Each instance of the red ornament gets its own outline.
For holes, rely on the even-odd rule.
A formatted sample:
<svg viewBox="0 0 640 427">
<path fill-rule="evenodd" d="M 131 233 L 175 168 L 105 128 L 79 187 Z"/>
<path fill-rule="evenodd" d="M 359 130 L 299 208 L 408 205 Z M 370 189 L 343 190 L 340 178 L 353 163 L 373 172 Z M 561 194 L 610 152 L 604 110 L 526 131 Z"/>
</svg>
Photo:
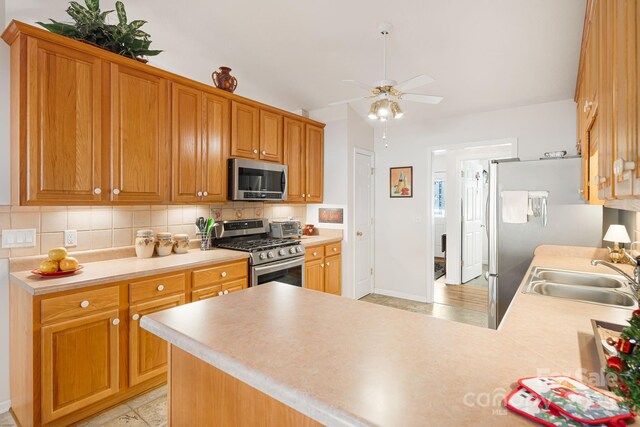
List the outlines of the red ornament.
<svg viewBox="0 0 640 427">
<path fill-rule="evenodd" d="M 640 316 L 640 309 L 636 309 L 638 310 L 634 310 L 632 313 L 632 316 Z"/>
<path fill-rule="evenodd" d="M 607 359 L 607 364 L 609 368 L 618 372 L 622 372 L 625 368 L 624 362 L 618 357 L 616 356 L 612 356 Z"/>
<path fill-rule="evenodd" d="M 633 339 L 628 340 L 621 338 L 619 338 L 615 346 L 616 349 L 620 352 L 627 354 L 631 354 L 634 350 L 637 344 L 637 341 Z"/>
</svg>

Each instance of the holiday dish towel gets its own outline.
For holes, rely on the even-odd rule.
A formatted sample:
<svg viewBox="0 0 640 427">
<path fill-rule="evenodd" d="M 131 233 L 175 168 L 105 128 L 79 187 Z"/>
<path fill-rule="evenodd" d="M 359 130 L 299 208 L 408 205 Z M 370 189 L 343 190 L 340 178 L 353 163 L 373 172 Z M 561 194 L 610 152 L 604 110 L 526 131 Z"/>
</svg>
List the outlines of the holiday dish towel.
<svg viewBox="0 0 640 427">
<path fill-rule="evenodd" d="M 502 197 L 502 221 L 505 223 L 526 223 L 528 219 L 527 217 L 528 207 L 528 191 L 504 191 L 501 193 Z"/>
<path fill-rule="evenodd" d="M 505 399 L 505 403 L 508 408 L 543 425 L 550 426 L 626 426 L 625 420 L 633 418 L 634 414 L 617 399 L 570 377 L 558 376 L 540 377 L 523 378 L 518 381 L 519 386 Z"/>
</svg>

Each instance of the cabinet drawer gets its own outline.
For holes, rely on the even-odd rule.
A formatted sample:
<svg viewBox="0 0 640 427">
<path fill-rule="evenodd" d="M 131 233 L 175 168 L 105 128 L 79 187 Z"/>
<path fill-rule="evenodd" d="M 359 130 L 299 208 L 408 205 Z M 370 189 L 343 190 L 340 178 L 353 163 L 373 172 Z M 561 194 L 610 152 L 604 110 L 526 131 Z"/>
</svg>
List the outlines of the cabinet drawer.
<svg viewBox="0 0 640 427">
<path fill-rule="evenodd" d="M 305 261 L 309 261 L 321 259 L 324 257 L 324 247 L 322 246 L 314 246 L 316 247 L 311 247 L 306 249 L 305 254 Z"/>
<path fill-rule="evenodd" d="M 325 246 L 325 256 L 329 256 L 342 253 L 341 252 L 341 242 L 338 242 L 326 245 Z"/>
<path fill-rule="evenodd" d="M 133 283 L 131 283 L 129 287 L 130 297 L 130 303 L 134 303 L 175 293 L 184 292 L 185 288 L 185 274 L 177 274 L 175 275 L 165 276 L 156 278 Z"/>
<path fill-rule="evenodd" d="M 248 276 L 248 266 L 246 261 L 240 261 L 242 262 L 237 262 L 225 264 L 209 268 L 199 270 L 192 272 L 192 288 L 200 288 L 211 285 L 235 279 L 244 278 Z"/>
<path fill-rule="evenodd" d="M 222 290 L 222 285 L 216 285 L 209 287 L 192 291 L 191 294 L 191 301 L 193 302 L 220 296 L 219 294 Z"/>
<path fill-rule="evenodd" d="M 223 294 L 225 292 L 230 293 L 240 291 L 248 287 L 248 279 L 244 278 L 246 279 L 242 279 L 222 284 L 222 290 Z"/>
<path fill-rule="evenodd" d="M 76 293 L 48 299 L 42 300 L 41 305 L 41 315 L 43 324 L 55 321 L 67 320 L 92 314 L 106 309 L 119 307 L 119 290 L 117 286 L 111 287 Z"/>
</svg>

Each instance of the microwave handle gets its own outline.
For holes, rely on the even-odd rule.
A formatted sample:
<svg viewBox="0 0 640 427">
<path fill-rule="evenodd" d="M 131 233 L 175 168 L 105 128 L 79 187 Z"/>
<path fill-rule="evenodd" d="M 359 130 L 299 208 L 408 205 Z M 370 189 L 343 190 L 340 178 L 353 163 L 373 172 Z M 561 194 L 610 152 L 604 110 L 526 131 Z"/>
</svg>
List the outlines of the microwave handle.
<svg viewBox="0 0 640 427">
<path fill-rule="evenodd" d="M 283 194 L 287 194 L 287 175 L 285 170 L 283 170 L 281 174 L 281 189 Z"/>
</svg>

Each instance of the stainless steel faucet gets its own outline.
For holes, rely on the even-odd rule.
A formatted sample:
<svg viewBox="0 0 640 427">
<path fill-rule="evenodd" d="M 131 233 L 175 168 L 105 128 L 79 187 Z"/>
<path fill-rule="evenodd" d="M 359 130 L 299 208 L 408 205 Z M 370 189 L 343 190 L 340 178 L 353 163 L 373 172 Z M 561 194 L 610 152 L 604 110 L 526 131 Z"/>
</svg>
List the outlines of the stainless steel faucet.
<svg viewBox="0 0 640 427">
<path fill-rule="evenodd" d="M 635 258 L 627 253 L 624 254 L 632 261 L 635 266 L 633 271 L 634 277 L 632 277 L 624 271 L 618 267 L 611 263 L 601 260 L 592 260 L 590 264 L 594 266 L 601 265 L 608 267 L 621 275 L 627 279 L 629 285 L 633 292 L 633 296 L 640 305 L 639 297 L 638 296 L 638 292 L 640 289 L 640 256 Z"/>
</svg>

